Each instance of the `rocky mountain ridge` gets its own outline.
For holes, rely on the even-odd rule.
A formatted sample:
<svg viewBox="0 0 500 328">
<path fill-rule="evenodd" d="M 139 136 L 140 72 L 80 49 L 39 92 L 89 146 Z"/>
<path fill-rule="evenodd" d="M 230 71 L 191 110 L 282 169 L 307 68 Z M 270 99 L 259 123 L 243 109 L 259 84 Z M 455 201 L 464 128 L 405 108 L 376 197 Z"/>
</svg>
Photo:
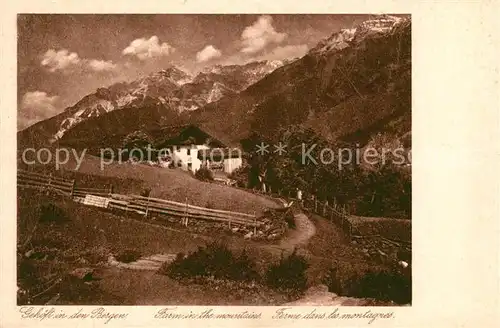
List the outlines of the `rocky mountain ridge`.
<svg viewBox="0 0 500 328">
<path fill-rule="evenodd" d="M 226 66 L 218 65 L 208 68 L 194 76 L 174 66 L 162 70 L 130 82 L 120 82 L 107 87 L 98 88 L 95 92 L 84 97 L 74 105 L 65 109 L 62 113 L 54 117 L 26 129 L 34 131 L 43 130 L 43 135 L 52 143 L 61 139 L 71 130 L 82 123 L 90 119 L 95 119 L 113 111 L 129 108 L 142 108 L 150 106 L 161 107 L 163 111 L 172 111 L 173 115 L 196 110 L 227 95 L 236 94 L 282 65 L 284 61 L 260 61 L 241 65 L 234 65 Z"/>
</svg>

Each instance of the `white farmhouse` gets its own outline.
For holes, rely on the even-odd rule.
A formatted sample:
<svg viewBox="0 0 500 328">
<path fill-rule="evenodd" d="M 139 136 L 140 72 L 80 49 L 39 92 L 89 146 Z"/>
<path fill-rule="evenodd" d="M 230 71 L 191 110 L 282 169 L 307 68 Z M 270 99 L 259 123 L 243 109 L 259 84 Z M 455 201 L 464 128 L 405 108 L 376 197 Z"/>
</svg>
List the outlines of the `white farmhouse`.
<svg viewBox="0 0 500 328">
<path fill-rule="evenodd" d="M 161 166 L 175 166 L 194 173 L 203 166 L 205 166 L 214 171 L 219 171 L 228 174 L 242 165 L 242 155 L 240 149 L 229 149 L 224 143 L 210 135 L 199 127 L 190 123 L 189 125 L 169 126 L 151 132 L 155 141 L 155 148 L 158 152 L 159 161 Z"/>
</svg>

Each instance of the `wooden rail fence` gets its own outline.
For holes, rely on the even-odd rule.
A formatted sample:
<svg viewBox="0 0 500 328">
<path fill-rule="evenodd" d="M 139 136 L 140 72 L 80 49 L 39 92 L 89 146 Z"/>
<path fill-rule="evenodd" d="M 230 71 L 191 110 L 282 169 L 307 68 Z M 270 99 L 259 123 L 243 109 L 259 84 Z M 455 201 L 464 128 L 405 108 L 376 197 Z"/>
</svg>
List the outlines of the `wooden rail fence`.
<svg viewBox="0 0 500 328">
<path fill-rule="evenodd" d="M 350 214 L 346 210 L 345 206 L 341 206 L 335 203 L 331 206 L 327 201 L 323 202 L 319 201 L 315 198 L 313 199 L 304 199 L 302 202 L 302 206 L 307 210 L 318 215 L 328 219 L 340 226 L 343 231 L 348 238 L 351 239 L 354 233 L 352 224 L 349 219 Z"/>
<path fill-rule="evenodd" d="M 336 203 L 330 204 L 327 201 L 323 202 L 319 201 L 316 197 L 304 197 L 300 200 L 293 196 L 293 192 L 290 191 L 286 193 L 278 191 L 278 193 L 272 192 L 267 192 L 257 189 L 248 189 L 235 186 L 231 186 L 231 187 L 263 196 L 269 197 L 275 199 L 285 199 L 288 201 L 293 201 L 298 204 L 299 204 L 306 210 L 323 217 L 329 219 L 341 227 L 346 236 L 350 239 L 354 237 L 360 237 L 355 230 L 352 224 L 349 220 L 350 215 L 345 206 L 342 206 Z"/>
<path fill-rule="evenodd" d="M 39 173 L 22 170 L 17 170 L 17 187 L 33 188 L 43 190 L 53 190 L 66 195 L 70 196 L 74 194 L 75 190 L 75 180 L 72 180 L 60 178 L 49 175 L 44 175 Z"/>
<path fill-rule="evenodd" d="M 181 218 L 183 223 L 187 226 L 189 219 L 214 221 L 227 223 L 230 228 L 233 225 L 242 225 L 256 228 L 263 224 L 257 219 L 257 215 L 215 209 L 211 209 L 188 204 L 187 200 L 183 203 L 161 199 L 136 195 L 125 195 L 113 193 L 112 185 L 110 188 L 80 188 L 75 186 L 75 180 L 65 179 L 22 170 L 18 170 L 17 175 L 17 179 L 18 187 L 25 188 L 33 188 L 41 190 L 52 190 L 75 199 L 82 199 L 89 195 L 100 196 L 108 199 L 107 203 L 107 207 L 111 209 L 115 209 L 127 212 L 133 212 L 141 214 L 147 217 L 155 214 Z"/>
<path fill-rule="evenodd" d="M 184 203 L 154 198 L 135 195 L 126 195 L 112 194 L 109 203 L 109 207 L 127 211 L 134 211 L 142 213 L 146 216 L 157 214 L 183 218 L 186 219 L 186 225 L 188 219 L 198 219 L 215 221 L 227 223 L 229 226 L 234 225 L 242 225 L 256 227 L 260 226 L 261 222 L 257 220 L 257 216 L 244 213 L 213 209 L 206 208 Z"/>
</svg>

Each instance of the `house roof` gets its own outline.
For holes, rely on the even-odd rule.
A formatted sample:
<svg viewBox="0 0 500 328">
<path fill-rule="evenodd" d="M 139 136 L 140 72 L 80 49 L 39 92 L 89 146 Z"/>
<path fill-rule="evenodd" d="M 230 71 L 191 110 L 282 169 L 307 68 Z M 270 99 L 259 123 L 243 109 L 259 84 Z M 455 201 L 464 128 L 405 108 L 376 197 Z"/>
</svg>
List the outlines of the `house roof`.
<svg viewBox="0 0 500 328">
<path fill-rule="evenodd" d="M 173 145 L 185 145 L 190 143 L 207 144 L 217 147 L 225 147 L 224 143 L 197 125 L 193 124 L 186 124 L 182 125 L 178 125 L 168 126 L 148 131 L 154 141 L 153 142 L 156 148 L 160 148 Z"/>
<path fill-rule="evenodd" d="M 200 129 L 201 129 L 221 142 L 224 146 L 225 147 L 239 147 L 239 143 L 237 143 L 233 141 L 228 137 L 227 137 L 219 132 L 217 132 L 213 129 L 207 124 L 203 123 L 197 123 L 196 125 L 200 127 Z"/>
</svg>

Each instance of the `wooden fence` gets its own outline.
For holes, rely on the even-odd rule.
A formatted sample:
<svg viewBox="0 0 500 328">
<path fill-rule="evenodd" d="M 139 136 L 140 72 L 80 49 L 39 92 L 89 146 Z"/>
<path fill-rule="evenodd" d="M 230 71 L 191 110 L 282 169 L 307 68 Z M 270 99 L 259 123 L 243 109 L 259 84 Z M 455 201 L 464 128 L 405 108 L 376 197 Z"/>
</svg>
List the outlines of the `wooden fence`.
<svg viewBox="0 0 500 328">
<path fill-rule="evenodd" d="M 288 201 L 288 202 L 293 201 L 309 212 L 316 214 L 330 220 L 340 226 L 346 236 L 350 239 L 353 237 L 359 237 L 359 234 L 349 220 L 350 215 L 345 206 L 342 206 L 336 203 L 330 205 L 327 201 L 323 202 L 319 201 L 316 197 L 308 195 L 299 200 L 294 192 L 290 191 L 285 193 L 280 191 L 276 192 L 267 192 L 257 189 L 248 189 L 236 186 L 231 186 L 234 188 L 253 193 L 262 196 L 271 198 L 274 200 L 280 199 Z"/>
<path fill-rule="evenodd" d="M 108 188 L 80 188 L 75 186 L 75 180 L 64 179 L 38 173 L 21 170 L 18 170 L 17 177 L 18 187 L 25 188 L 34 188 L 40 190 L 51 190 L 76 199 L 81 199 L 89 195 L 101 196 L 109 199 L 108 208 L 115 209 L 127 212 L 133 212 L 142 214 L 146 217 L 156 214 L 182 218 L 184 225 L 188 224 L 189 219 L 194 219 L 221 222 L 227 223 L 229 227 L 236 225 L 242 225 L 256 228 L 262 224 L 255 215 L 243 213 L 213 209 L 196 206 L 185 203 L 135 195 L 124 195 L 113 193 L 112 186 Z"/>
<path fill-rule="evenodd" d="M 260 226 L 261 222 L 257 220 L 257 216 L 249 214 L 222 210 L 212 209 L 196 206 L 187 203 L 183 203 L 155 198 L 133 195 L 126 195 L 112 194 L 109 204 L 110 207 L 126 211 L 132 211 L 149 216 L 156 214 L 184 218 L 186 226 L 189 219 L 197 219 L 214 221 L 227 223 L 229 227 L 236 225 L 242 225 L 256 227 Z"/>
<path fill-rule="evenodd" d="M 303 208 L 313 213 L 328 219 L 340 226 L 343 231 L 348 238 L 351 239 L 354 233 L 352 224 L 349 220 L 350 214 L 346 210 L 344 206 L 341 206 L 335 203 L 331 205 L 326 201 L 322 202 L 314 198 L 312 199 L 308 198 L 301 201 Z"/>
<path fill-rule="evenodd" d="M 51 190 L 70 196 L 74 194 L 75 190 L 75 180 L 72 180 L 60 178 L 49 175 L 44 175 L 39 173 L 22 170 L 17 170 L 17 187 L 33 188 L 41 190 Z"/>
</svg>

